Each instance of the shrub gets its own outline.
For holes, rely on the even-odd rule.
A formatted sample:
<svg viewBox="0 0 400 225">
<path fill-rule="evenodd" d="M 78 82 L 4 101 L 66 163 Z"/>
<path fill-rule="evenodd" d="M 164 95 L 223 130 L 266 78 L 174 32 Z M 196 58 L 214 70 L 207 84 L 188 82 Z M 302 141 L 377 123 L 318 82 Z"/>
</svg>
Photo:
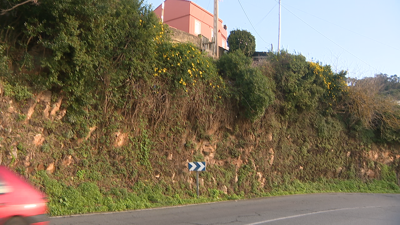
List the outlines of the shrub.
<svg viewBox="0 0 400 225">
<path fill-rule="evenodd" d="M 10 83 L 6 82 L 3 83 L 4 87 L 4 93 L 6 96 L 13 97 L 18 101 L 23 101 L 29 99 L 33 97 L 33 94 L 30 92 L 28 87 L 20 84 L 19 83 L 15 83 L 15 85 L 11 85 Z M 1 77 L 1 73 L 0 75 Z"/>
<path fill-rule="evenodd" d="M 329 65 L 322 66 L 321 64 L 312 62 L 308 62 L 309 68 L 309 72 L 315 75 L 315 79 L 314 83 L 323 90 L 323 94 L 320 99 L 320 108 L 324 110 L 329 109 L 341 108 L 342 106 L 341 104 L 344 98 L 347 98 L 348 92 L 348 87 L 346 81 L 346 71 L 341 71 L 338 73 L 334 73 Z"/>
<path fill-rule="evenodd" d="M 8 62 L 9 62 L 9 58 L 5 55 L 5 52 L 6 46 L 2 44 L 0 44 L 0 77 L 8 75 L 10 72 Z"/>
<path fill-rule="evenodd" d="M 244 116 L 250 120 L 254 121 L 263 116 L 267 107 L 274 101 L 273 84 L 271 80 L 265 76 L 264 77 L 259 69 L 251 66 L 251 59 L 247 57 L 240 51 L 236 51 L 222 56 L 218 62 L 218 67 L 220 74 L 230 80 L 230 94 L 239 104 L 244 110 Z"/>
<path fill-rule="evenodd" d="M 307 62 L 305 57 L 301 55 L 293 55 L 284 51 L 275 54 L 271 53 L 268 56 L 269 64 L 262 72 L 273 78 L 276 84 L 276 95 L 281 114 L 287 118 L 292 117 L 298 113 L 307 112 L 314 110 L 318 110 L 322 113 L 328 113 L 337 108 L 337 103 L 340 102 L 347 88 L 345 80 L 345 72 L 335 73 L 332 72 L 330 66 L 323 66 L 318 63 L 311 62 Z M 273 71 L 266 71 L 268 69 Z"/>
</svg>

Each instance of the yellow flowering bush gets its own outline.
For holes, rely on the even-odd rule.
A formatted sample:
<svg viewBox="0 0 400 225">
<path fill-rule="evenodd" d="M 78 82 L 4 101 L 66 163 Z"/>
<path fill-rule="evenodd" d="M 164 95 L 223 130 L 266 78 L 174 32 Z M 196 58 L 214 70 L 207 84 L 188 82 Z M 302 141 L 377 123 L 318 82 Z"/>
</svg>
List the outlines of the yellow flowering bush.
<svg viewBox="0 0 400 225">
<path fill-rule="evenodd" d="M 192 44 L 184 43 L 186 44 L 164 42 L 159 45 L 157 49 L 157 62 L 154 66 L 154 77 L 158 77 L 166 82 L 170 81 L 175 88 L 182 89 L 186 92 L 193 90 L 201 83 L 205 84 L 209 84 L 210 88 L 214 89 L 216 94 L 220 97 L 219 91 L 220 93 L 225 86 L 223 80 L 218 76 L 215 64 L 211 58 L 201 53 L 201 51 Z"/>
<path fill-rule="evenodd" d="M 337 104 L 348 90 L 348 87 L 346 81 L 346 72 L 344 71 L 337 73 L 332 72 L 331 67 L 328 65 L 323 66 L 318 63 L 312 62 L 308 62 L 309 66 L 310 73 L 315 74 L 315 83 L 324 89 L 324 94 L 323 96 L 325 104 L 329 104 L 329 108 Z"/>
<path fill-rule="evenodd" d="M 290 54 L 285 51 L 283 51 L 278 54 L 271 54 L 269 60 L 271 63 L 274 70 L 273 76 L 276 84 L 276 93 L 277 97 L 280 101 L 281 111 L 285 116 L 290 116 L 302 111 L 320 110 L 324 112 L 331 111 L 346 91 L 345 72 L 333 73 L 329 65 L 323 66 L 318 63 L 308 62 L 304 56 L 300 55 L 294 55 Z"/>
<path fill-rule="evenodd" d="M 159 45 L 160 44 L 164 43 L 167 39 L 166 30 L 168 29 L 168 25 L 165 24 L 160 21 L 158 25 L 159 26 L 153 25 L 153 27 L 156 31 L 156 34 L 154 38 L 155 43 Z M 142 23 L 142 21 L 139 22 Z"/>
</svg>

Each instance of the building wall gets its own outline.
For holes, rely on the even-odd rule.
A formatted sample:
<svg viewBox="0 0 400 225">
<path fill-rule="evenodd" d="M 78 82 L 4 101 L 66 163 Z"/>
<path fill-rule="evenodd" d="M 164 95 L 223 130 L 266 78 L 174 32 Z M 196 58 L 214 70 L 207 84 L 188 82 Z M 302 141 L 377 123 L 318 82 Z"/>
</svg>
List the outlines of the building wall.
<svg viewBox="0 0 400 225">
<path fill-rule="evenodd" d="M 189 31 L 190 25 L 190 17 L 188 14 L 187 16 L 179 18 L 180 19 L 175 19 L 165 23 L 172 27 L 176 28 L 185 32 L 190 33 Z"/>
<path fill-rule="evenodd" d="M 198 5 L 193 2 L 191 2 L 190 9 L 190 23 L 191 27 L 190 28 L 189 33 L 194 34 L 195 34 L 195 22 L 196 20 L 200 22 L 201 24 L 201 34 L 206 37 L 211 41 L 212 39 L 212 32 L 214 24 L 213 13 L 207 11 Z M 227 32 L 228 31 L 223 28 L 223 21 L 220 19 L 218 19 L 218 44 L 220 47 L 225 47 L 226 49 Z M 225 45 L 224 46 L 222 45 L 222 41 L 224 41 Z"/>
<path fill-rule="evenodd" d="M 193 35 L 197 35 L 195 31 L 195 27 L 196 19 L 201 25 L 201 35 L 207 38 L 211 41 L 212 37 L 211 38 L 213 27 L 213 14 L 207 11 L 196 4 L 194 2 L 182 0 L 166 0 L 164 3 L 164 22 L 170 26 L 186 32 Z M 223 27 L 223 21 L 219 18 L 218 25 L 218 45 L 221 47 L 227 48 L 226 39 L 227 41 L 227 31 Z M 161 5 L 154 10 L 154 11 L 159 18 L 161 18 L 162 12 L 162 3 Z"/>
<path fill-rule="evenodd" d="M 163 8 L 162 10 L 163 4 L 160 4 L 154 11 L 154 12 L 163 22 L 162 14 Z"/>
<path fill-rule="evenodd" d="M 190 43 L 194 44 L 197 48 L 201 49 L 201 38 L 197 36 L 193 35 L 178 29 L 170 27 L 170 31 L 172 34 L 171 36 L 172 42 L 179 43 Z"/>
<path fill-rule="evenodd" d="M 190 9 L 191 21 L 190 23 L 194 26 L 195 22 L 195 20 L 199 21 L 201 24 L 201 34 L 211 40 L 211 30 L 213 30 L 213 14 L 205 10 L 196 4 L 192 2 Z M 194 27 L 189 31 L 194 34 Z"/>
<path fill-rule="evenodd" d="M 167 23 L 174 20 L 181 20 L 182 17 L 185 17 L 189 15 L 190 11 L 190 3 L 189 1 L 177 0 L 167 0 L 163 3 L 165 4 L 164 11 L 164 22 Z"/>
<path fill-rule="evenodd" d="M 183 31 L 175 28 L 170 27 L 169 30 L 170 33 L 171 31 L 171 36 L 172 42 L 177 43 L 191 43 L 195 45 L 195 46 L 203 51 L 211 57 L 215 57 L 210 49 L 204 48 L 203 44 L 204 42 L 203 37 L 196 36 Z M 219 50 L 219 56 L 225 54 L 226 50 L 220 47 Z"/>
</svg>

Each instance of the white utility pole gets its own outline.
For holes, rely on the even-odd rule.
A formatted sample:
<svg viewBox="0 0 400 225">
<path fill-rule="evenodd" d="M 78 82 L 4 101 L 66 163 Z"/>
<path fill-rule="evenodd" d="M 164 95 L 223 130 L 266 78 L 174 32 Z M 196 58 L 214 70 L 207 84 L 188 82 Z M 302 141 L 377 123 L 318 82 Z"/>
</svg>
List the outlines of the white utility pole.
<svg viewBox="0 0 400 225">
<path fill-rule="evenodd" d="M 218 58 L 218 40 L 218 0 L 214 0 L 214 23 L 213 27 L 214 41 L 215 41 L 214 46 L 214 53 L 217 58 Z"/>
<path fill-rule="evenodd" d="M 279 20 L 278 35 L 278 54 L 280 51 L 280 47 L 281 43 L 280 45 L 281 39 L 281 0 L 279 0 Z"/>
</svg>

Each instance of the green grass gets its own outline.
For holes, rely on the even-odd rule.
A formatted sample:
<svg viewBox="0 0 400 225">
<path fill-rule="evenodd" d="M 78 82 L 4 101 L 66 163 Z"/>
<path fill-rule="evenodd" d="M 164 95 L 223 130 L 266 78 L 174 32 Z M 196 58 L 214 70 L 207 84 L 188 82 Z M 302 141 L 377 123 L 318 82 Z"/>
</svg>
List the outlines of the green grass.
<svg viewBox="0 0 400 225">
<path fill-rule="evenodd" d="M 351 180 L 345 180 L 333 179 L 329 180 L 325 179 L 322 179 L 317 182 L 309 182 L 303 183 L 297 180 L 293 181 L 290 185 L 286 185 L 278 186 L 274 187 L 273 190 L 266 194 L 266 196 L 275 196 L 297 194 L 324 193 L 341 192 L 348 192 L 371 193 L 400 193 L 400 187 L 395 183 L 391 181 L 379 180 L 362 181 L 357 179 Z"/>
<path fill-rule="evenodd" d="M 400 189 L 398 185 L 392 181 L 382 180 L 375 180 L 365 181 L 357 180 L 321 179 L 316 182 L 302 182 L 295 180 L 282 185 L 274 185 L 271 190 L 262 190 L 250 195 L 238 194 L 231 194 L 227 195 L 218 189 L 201 190 L 201 196 L 197 197 L 195 188 L 189 191 L 184 189 L 171 191 L 172 188 L 168 185 L 136 183 L 131 189 L 121 188 L 111 188 L 111 190 L 105 190 L 99 187 L 93 182 L 82 182 L 77 187 L 69 186 L 61 181 L 51 178 L 44 172 L 40 172 L 36 174 L 34 181 L 45 187 L 45 191 L 49 198 L 49 212 L 50 216 L 56 216 L 99 212 L 133 210 L 139 209 L 200 203 L 242 199 L 254 197 L 280 196 L 285 195 L 317 193 L 346 192 L 377 193 L 400 193 Z"/>
</svg>

